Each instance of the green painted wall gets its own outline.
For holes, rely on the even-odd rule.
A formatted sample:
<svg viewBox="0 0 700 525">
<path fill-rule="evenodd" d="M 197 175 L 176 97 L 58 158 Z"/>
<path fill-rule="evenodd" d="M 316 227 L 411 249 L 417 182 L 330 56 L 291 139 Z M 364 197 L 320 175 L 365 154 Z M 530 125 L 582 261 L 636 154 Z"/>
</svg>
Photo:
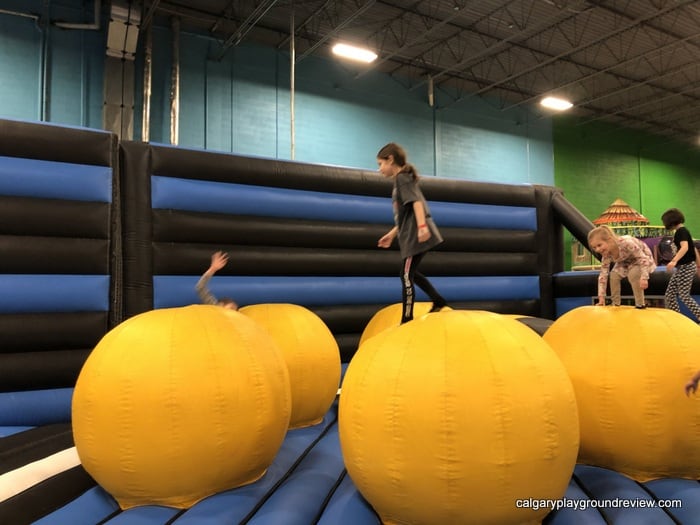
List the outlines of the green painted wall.
<svg viewBox="0 0 700 525">
<path fill-rule="evenodd" d="M 676 207 L 682 210 L 686 217 L 686 225 L 696 238 L 700 238 L 700 149 L 692 144 L 685 145 L 662 138 L 599 123 L 582 124 L 575 118 L 559 118 L 554 120 L 553 131 L 554 176 L 555 184 L 574 205 L 591 220 L 597 218 L 615 199 L 620 198 L 648 218 L 651 225 L 661 225 L 660 216 L 667 208 Z M 571 236 L 569 235 L 565 247 L 565 268 L 570 268 L 570 250 Z"/>
</svg>

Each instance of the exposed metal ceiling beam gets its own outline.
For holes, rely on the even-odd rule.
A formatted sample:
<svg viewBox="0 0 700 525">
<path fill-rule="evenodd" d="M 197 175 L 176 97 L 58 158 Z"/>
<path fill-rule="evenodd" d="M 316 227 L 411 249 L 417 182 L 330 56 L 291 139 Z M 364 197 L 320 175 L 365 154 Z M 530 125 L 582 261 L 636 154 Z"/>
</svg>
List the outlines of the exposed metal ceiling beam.
<svg viewBox="0 0 700 525">
<path fill-rule="evenodd" d="M 679 96 L 688 94 L 698 90 L 700 90 L 700 85 L 694 83 L 693 86 L 670 94 L 663 97 L 651 97 L 634 105 L 626 106 L 616 111 L 607 110 L 605 115 L 598 116 L 587 121 L 583 122 L 583 124 L 594 121 L 601 120 L 620 114 L 634 110 L 653 104 L 657 104 L 660 102 Z"/>
<path fill-rule="evenodd" d="M 223 21 L 225 19 L 230 17 L 233 11 L 236 0 L 230 0 L 229 4 L 226 7 L 221 13 L 218 19 L 211 28 L 210 31 L 211 33 L 215 33 Z"/>
<path fill-rule="evenodd" d="M 335 36 L 345 27 L 375 4 L 376 0 L 368 0 L 365 4 L 358 9 L 351 15 L 344 20 L 337 26 L 327 33 L 319 40 L 316 42 L 297 58 L 297 63 L 315 51 L 316 49 Z"/>
<path fill-rule="evenodd" d="M 576 9 L 565 10 L 560 10 L 555 16 L 541 21 L 531 26 L 525 27 L 503 39 L 497 39 L 495 43 L 491 45 L 479 52 L 435 73 L 432 76 L 434 80 L 438 79 L 447 74 L 463 70 L 487 58 L 505 50 L 508 46 L 514 42 L 520 42 L 534 35 L 535 34 L 554 27 L 569 19 L 581 14 L 577 9 L 587 10 L 586 6 L 590 3 L 586 0 L 578 1 Z"/>
<path fill-rule="evenodd" d="M 232 47 L 238 45 L 253 28 L 275 4 L 278 0 L 265 0 L 257 5 L 251 14 L 242 22 L 237 31 L 227 38 L 222 45 L 222 48 L 216 60 L 221 60 L 231 46 Z"/>
<path fill-rule="evenodd" d="M 295 31 L 305 28 L 312 20 L 321 14 L 325 12 L 325 11 L 331 3 L 338 1 L 339 0 L 326 0 L 323 5 L 316 9 L 311 12 L 311 13 L 302 23 L 295 27 Z M 279 50 L 289 42 L 291 38 L 291 34 L 289 34 L 279 42 L 277 46 Z"/>
<path fill-rule="evenodd" d="M 390 60 L 394 57 L 403 53 L 412 47 L 421 42 L 434 31 L 449 24 L 454 19 L 462 15 L 461 6 L 455 4 L 453 11 L 448 17 L 439 21 L 434 25 L 431 26 L 414 38 L 404 44 L 399 48 L 389 53 L 382 53 L 381 58 L 373 63 L 355 76 L 355 78 L 359 78 L 384 63 Z"/>
<path fill-rule="evenodd" d="M 144 16 L 142 20 L 141 29 L 143 30 L 148 27 L 151 22 L 160 3 L 160 0 L 153 0 L 150 4 L 147 11 Z"/>
<path fill-rule="evenodd" d="M 621 62 L 613 64 L 607 67 L 601 68 L 576 79 L 565 83 L 557 85 L 551 88 L 550 92 L 565 89 L 592 79 L 598 76 L 615 70 L 638 61 L 647 59 L 658 54 L 663 54 L 689 41 L 700 37 L 700 33 L 696 33 L 651 50 L 653 51 L 641 53 Z M 544 96 L 547 93 L 540 93 L 517 102 L 504 109 L 508 110 L 517 107 L 521 105 L 530 103 Z"/>
<path fill-rule="evenodd" d="M 692 61 L 645 80 L 633 81 L 625 87 L 602 93 L 590 98 L 581 101 L 580 105 L 585 106 L 611 96 L 614 96 L 637 89 L 643 86 L 651 84 L 669 76 L 680 73 L 692 68 L 697 68 L 699 64 L 695 61 Z M 654 86 L 664 90 L 669 91 L 670 88 Z"/>
<path fill-rule="evenodd" d="M 471 94 L 471 96 L 477 96 L 505 83 L 510 82 L 527 74 L 535 71 L 558 60 L 589 48 L 606 40 L 616 35 L 629 30 L 651 19 L 672 11 L 697 0 L 679 0 L 676 2 L 672 2 L 662 9 L 656 12 L 639 17 L 621 26 L 579 46 L 576 46 L 564 52 L 550 58 L 541 63 L 535 65 L 524 69 L 518 72 L 499 79 Z"/>
</svg>

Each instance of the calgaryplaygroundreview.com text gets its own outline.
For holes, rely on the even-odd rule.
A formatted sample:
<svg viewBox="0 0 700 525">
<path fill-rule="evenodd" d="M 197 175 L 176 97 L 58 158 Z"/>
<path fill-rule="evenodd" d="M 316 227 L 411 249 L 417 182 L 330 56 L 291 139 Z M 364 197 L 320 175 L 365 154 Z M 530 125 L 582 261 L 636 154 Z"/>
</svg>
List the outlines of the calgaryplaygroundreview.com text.
<svg viewBox="0 0 700 525">
<path fill-rule="evenodd" d="M 583 511 L 590 508 L 606 509 L 607 508 L 671 508 L 675 509 L 682 508 L 682 500 L 678 499 L 656 499 L 634 498 L 630 499 L 624 498 L 617 498 L 597 500 L 595 499 L 572 499 L 568 498 L 556 499 L 542 499 L 528 498 L 526 499 L 519 499 L 515 501 L 516 508 L 527 508 L 537 511 L 544 508 L 552 510 L 571 509 Z"/>
</svg>

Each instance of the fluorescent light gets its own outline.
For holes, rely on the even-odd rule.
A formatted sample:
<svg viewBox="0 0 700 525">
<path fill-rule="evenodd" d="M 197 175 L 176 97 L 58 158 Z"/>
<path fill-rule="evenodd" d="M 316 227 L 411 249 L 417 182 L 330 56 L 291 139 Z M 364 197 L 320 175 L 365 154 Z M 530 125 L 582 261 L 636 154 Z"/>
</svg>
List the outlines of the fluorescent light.
<svg viewBox="0 0 700 525">
<path fill-rule="evenodd" d="M 377 54 L 367 49 L 357 47 L 346 44 L 339 43 L 333 46 L 332 50 L 334 54 L 347 58 L 368 63 L 372 62 L 377 58 Z"/>
<path fill-rule="evenodd" d="M 574 105 L 567 100 L 555 97 L 546 97 L 541 100 L 540 104 L 546 108 L 553 109 L 558 111 L 562 111 L 570 109 Z"/>
</svg>

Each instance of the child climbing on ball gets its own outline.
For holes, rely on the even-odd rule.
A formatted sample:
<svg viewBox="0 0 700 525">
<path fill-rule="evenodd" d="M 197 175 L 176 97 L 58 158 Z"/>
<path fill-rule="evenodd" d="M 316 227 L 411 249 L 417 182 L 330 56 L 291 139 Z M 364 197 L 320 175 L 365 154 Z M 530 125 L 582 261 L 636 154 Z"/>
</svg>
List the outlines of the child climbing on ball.
<svg viewBox="0 0 700 525">
<path fill-rule="evenodd" d="M 221 306 L 228 309 L 237 310 L 238 306 L 234 300 L 228 297 L 224 297 L 218 298 L 212 294 L 208 287 L 209 282 L 216 272 L 226 266 L 229 256 L 220 250 L 211 255 L 211 263 L 209 267 L 200 278 L 195 287 L 200 299 L 203 304 L 216 305 Z"/>
<path fill-rule="evenodd" d="M 685 392 L 688 397 L 690 393 L 695 394 L 697 390 L 698 386 L 698 382 L 700 381 L 700 370 L 693 375 L 693 377 L 685 384 Z"/>
<path fill-rule="evenodd" d="M 621 280 L 627 277 L 633 291 L 636 308 L 641 309 L 646 308 L 644 292 L 648 287 L 649 277 L 656 267 L 651 251 L 645 243 L 638 239 L 627 235 L 618 236 L 607 226 L 598 226 L 589 232 L 588 237 L 589 250 L 599 253 L 602 257 L 600 274 L 598 278 L 598 305 L 605 305 L 605 299 L 608 281 L 610 282 L 610 293 L 613 306 L 619 306 L 621 302 Z"/>
</svg>

